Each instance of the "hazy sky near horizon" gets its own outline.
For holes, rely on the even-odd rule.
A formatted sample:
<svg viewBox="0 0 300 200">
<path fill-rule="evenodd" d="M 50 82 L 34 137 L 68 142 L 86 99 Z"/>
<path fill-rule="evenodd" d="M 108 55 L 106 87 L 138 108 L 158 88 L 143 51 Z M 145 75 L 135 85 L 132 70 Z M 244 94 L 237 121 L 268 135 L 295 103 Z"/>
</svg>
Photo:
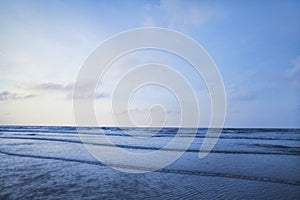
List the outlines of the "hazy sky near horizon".
<svg viewBox="0 0 300 200">
<path fill-rule="evenodd" d="M 166 0 L 156 1 L 55 1 L 0 1 L 0 124 L 49 125 L 74 125 L 72 101 L 73 86 L 82 64 L 91 52 L 102 42 L 113 35 L 129 29 L 153 26 L 174 29 L 190 36 L 205 48 L 218 67 L 223 79 L 227 95 L 227 108 L 226 127 L 300 127 L 300 1 L 295 0 L 257 1 L 170 1 Z M 187 76 L 196 90 L 203 91 L 203 83 L 195 78 L 188 66 L 173 55 L 155 51 L 144 51 L 130 55 L 125 59 L 121 59 L 97 90 L 95 104 L 97 114 L 105 126 L 112 124 L 111 112 L 108 106 L 108 101 L 111 96 L 111 86 L 126 66 L 133 66 L 151 61 L 159 61 L 173 66 Z M 133 99 L 132 111 L 136 114 L 136 119 L 143 120 L 147 113 L 147 106 L 157 101 L 164 101 L 172 118 L 170 124 L 175 123 L 178 119 L 175 101 L 166 94 L 162 95 L 154 88 L 148 88 Z M 209 117 L 205 117 L 207 112 L 207 92 L 197 95 L 202 100 L 200 103 L 204 114 L 202 126 L 207 125 Z"/>
</svg>

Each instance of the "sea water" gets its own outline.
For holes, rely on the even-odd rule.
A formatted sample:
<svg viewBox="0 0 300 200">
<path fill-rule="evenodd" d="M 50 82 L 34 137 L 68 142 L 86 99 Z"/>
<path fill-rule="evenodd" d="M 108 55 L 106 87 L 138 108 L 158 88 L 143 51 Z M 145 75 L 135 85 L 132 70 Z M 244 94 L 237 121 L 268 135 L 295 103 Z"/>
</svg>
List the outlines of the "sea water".
<svg viewBox="0 0 300 200">
<path fill-rule="evenodd" d="M 215 147 L 205 158 L 199 160 L 198 153 L 206 133 L 207 129 L 183 129 L 183 137 L 195 137 L 189 149 L 174 149 L 185 152 L 178 160 L 166 167 L 149 173 L 126 173 L 110 168 L 94 158 L 86 149 L 82 143 L 75 127 L 47 126 L 0 126 L 0 199 L 61 199 L 65 198 L 80 199 L 84 198 L 91 199 L 119 198 L 124 199 L 154 199 L 178 198 L 197 199 L 201 198 L 238 199 L 300 199 L 300 129 L 224 129 Z M 83 127 L 83 133 L 91 137 L 96 137 L 100 132 L 105 134 L 115 145 L 129 151 L 139 152 L 156 151 L 168 144 L 177 133 L 178 128 L 128 128 L 106 127 Z M 96 141 L 94 145 L 104 145 Z M 142 140 L 133 138 L 147 138 Z"/>
</svg>

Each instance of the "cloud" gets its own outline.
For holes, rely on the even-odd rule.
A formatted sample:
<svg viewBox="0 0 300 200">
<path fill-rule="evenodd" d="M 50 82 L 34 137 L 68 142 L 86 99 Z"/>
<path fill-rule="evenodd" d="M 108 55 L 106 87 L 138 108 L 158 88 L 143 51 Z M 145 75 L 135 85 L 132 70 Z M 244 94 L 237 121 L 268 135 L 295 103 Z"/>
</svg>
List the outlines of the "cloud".
<svg viewBox="0 0 300 200">
<path fill-rule="evenodd" d="M 29 90 L 33 90 L 44 95 L 51 96 L 59 94 L 65 94 L 66 98 L 69 99 L 71 99 L 68 97 L 71 97 L 73 93 L 73 89 L 74 85 L 73 83 L 67 84 L 58 83 L 52 82 L 48 82 L 46 83 L 30 84 L 29 86 L 25 86 L 25 89 Z"/>
<path fill-rule="evenodd" d="M 68 84 L 52 83 L 41 83 L 43 84 L 38 84 L 33 87 L 33 89 L 43 90 L 58 91 L 71 91 L 73 88 L 73 84 Z"/>
<path fill-rule="evenodd" d="M 66 97 L 67 99 L 71 99 L 75 98 L 79 99 L 92 98 L 98 99 L 110 97 L 108 93 L 96 91 L 95 94 L 91 94 L 86 92 L 86 88 L 88 87 L 92 87 L 90 83 L 83 84 L 81 87 L 77 88 L 80 90 L 80 94 L 76 96 L 73 96 L 73 89 L 75 84 L 73 83 L 65 84 L 59 83 L 50 82 L 46 83 L 42 83 L 34 85 L 30 87 L 31 89 L 38 90 L 42 92 L 57 92 L 66 93 Z"/>
<path fill-rule="evenodd" d="M 251 101 L 256 99 L 256 95 L 254 93 L 247 91 L 249 92 L 241 91 L 239 93 L 235 93 L 231 96 L 234 100 L 243 101 Z"/>
<path fill-rule="evenodd" d="M 143 26 L 148 27 L 152 27 L 156 26 L 154 19 L 151 17 L 147 17 L 143 24 Z"/>
<path fill-rule="evenodd" d="M 164 23 L 163 26 L 167 26 L 169 28 L 176 29 L 181 31 L 185 31 L 192 27 L 197 27 L 205 23 L 215 16 L 217 12 L 216 8 L 213 4 L 207 5 L 206 3 L 197 1 L 170 0 L 161 0 L 159 6 L 155 5 L 148 5 L 146 9 L 150 16 L 147 16 L 144 22 L 144 26 L 163 25 L 159 23 Z M 160 15 L 160 18 L 155 17 Z"/>
<path fill-rule="evenodd" d="M 293 87 L 298 88 L 296 89 L 300 89 L 300 56 L 298 56 L 293 60 L 291 61 L 292 65 L 291 67 L 287 69 L 286 74 L 286 78 L 289 80 Z"/>
<path fill-rule="evenodd" d="M 36 96 L 55 97 L 63 95 L 67 100 L 70 100 L 74 98 L 81 99 L 91 98 L 100 99 L 110 97 L 109 92 L 99 91 L 99 90 L 103 88 L 97 88 L 95 92 L 95 93 L 92 94 L 86 89 L 92 87 L 91 83 L 88 80 L 86 83 L 81 85 L 82 86 L 76 86 L 79 91 L 79 92 L 77 96 L 73 96 L 73 91 L 75 84 L 76 83 L 59 83 L 55 82 L 35 83 L 25 83 L 17 85 L 13 88 L 26 93 L 30 92 L 35 94 L 37 94 L 33 96 Z M 20 97 L 18 94 L 16 97 Z"/>
<path fill-rule="evenodd" d="M 108 98 L 110 95 L 108 93 L 100 92 L 95 92 L 95 94 L 86 93 L 83 91 L 78 95 L 73 95 L 73 93 L 68 94 L 67 98 L 70 99 L 74 99 L 72 98 L 79 99 L 83 99 L 92 98 L 99 99 Z"/>
<path fill-rule="evenodd" d="M 37 95 L 29 94 L 20 94 L 7 91 L 3 91 L 1 92 L 0 93 L 0 101 L 18 100 L 23 99 L 27 99 L 35 97 Z"/>
<path fill-rule="evenodd" d="M 256 99 L 257 97 L 257 92 L 259 91 L 254 91 L 254 89 L 246 88 L 241 85 L 241 83 L 232 83 L 227 89 L 227 98 L 228 96 L 229 100 L 240 101 L 252 101 Z"/>
<path fill-rule="evenodd" d="M 170 25 L 172 26 L 191 25 L 196 25 L 196 26 L 206 21 L 208 17 L 204 15 L 204 11 L 202 14 L 202 10 L 198 3 L 181 1 L 182 0 L 162 0 L 161 3 L 161 7 L 164 11 L 168 13 L 170 21 Z"/>
</svg>

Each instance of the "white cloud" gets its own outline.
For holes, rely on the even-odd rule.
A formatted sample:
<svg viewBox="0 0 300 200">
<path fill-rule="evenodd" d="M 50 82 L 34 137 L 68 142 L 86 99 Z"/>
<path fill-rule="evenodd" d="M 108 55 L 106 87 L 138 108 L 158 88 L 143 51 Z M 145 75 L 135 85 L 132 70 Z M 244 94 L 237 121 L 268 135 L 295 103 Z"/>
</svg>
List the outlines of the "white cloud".
<svg viewBox="0 0 300 200">
<path fill-rule="evenodd" d="M 300 56 L 297 56 L 296 59 L 292 60 L 292 67 L 287 70 L 287 75 L 291 77 L 295 76 L 300 73 Z"/>
<path fill-rule="evenodd" d="M 156 24 L 153 18 L 151 17 L 147 17 L 143 25 L 143 26 L 148 27 L 155 27 L 156 25 Z"/>
<path fill-rule="evenodd" d="M 66 9 L 64 2 L 58 2 L 48 5 L 53 8 L 44 13 L 39 2 L 29 4 L 20 2 L 16 3 L 12 3 L 1 9 L 0 22 L 0 67 L 1 71 L 0 78 L 1 82 L 17 82 L 21 81 L 26 82 L 35 81 L 40 82 L 45 81 L 73 81 L 76 77 L 83 61 L 89 53 L 103 38 L 97 29 L 90 25 L 87 16 L 83 16 L 81 12 L 76 13 L 71 9 Z"/>
<path fill-rule="evenodd" d="M 3 91 L 1 92 L 0 93 L 0 101 L 7 101 L 14 100 L 27 99 L 35 97 L 37 95 L 29 94 L 21 94 L 7 91 Z"/>
<path fill-rule="evenodd" d="M 286 74 L 286 76 L 292 85 L 294 87 L 300 89 L 300 56 L 298 56 L 293 60 L 291 62 L 292 66 L 291 67 L 287 69 Z"/>
<path fill-rule="evenodd" d="M 151 26 L 155 25 L 179 30 L 185 32 L 190 28 L 194 27 L 198 27 L 208 21 L 218 13 L 219 11 L 214 4 L 210 4 L 209 6 L 203 2 L 197 1 L 170 0 L 161 0 L 159 6 L 153 5 L 152 6 L 148 5 L 146 11 L 148 14 L 143 24 L 143 25 L 147 26 Z"/>
</svg>

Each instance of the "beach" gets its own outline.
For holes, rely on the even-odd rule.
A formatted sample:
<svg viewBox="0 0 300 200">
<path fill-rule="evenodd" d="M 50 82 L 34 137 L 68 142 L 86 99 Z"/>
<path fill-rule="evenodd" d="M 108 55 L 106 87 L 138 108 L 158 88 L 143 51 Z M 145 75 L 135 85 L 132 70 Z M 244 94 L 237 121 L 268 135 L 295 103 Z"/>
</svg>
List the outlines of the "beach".
<svg viewBox="0 0 300 200">
<path fill-rule="evenodd" d="M 204 159 L 199 159 L 198 153 L 207 129 L 199 129 L 191 146 L 178 160 L 166 167 L 153 172 L 143 173 L 126 173 L 113 169 L 97 160 L 86 150 L 79 137 L 75 127 L 12 126 L 0 126 L 0 152 L 1 162 L 0 166 L 1 182 L 0 199 L 58 199 L 67 198 L 108 199 L 112 198 L 133 199 L 150 199 L 182 198 L 193 199 L 197 198 L 246 199 L 258 198 L 263 199 L 298 199 L 300 195 L 300 129 L 224 129 L 214 149 Z M 89 127 L 85 129 L 90 136 L 97 135 L 100 129 L 116 144 L 130 151 L 141 152 L 158 150 L 175 136 L 177 129 L 173 128 L 164 128 L 151 137 L 151 142 L 143 142 L 139 144 L 130 141 L 130 137 L 120 128 L 97 128 Z M 126 128 L 126 132 L 134 132 L 143 136 L 157 130 L 149 128 Z M 193 131 L 185 128 L 186 134 L 182 137 L 190 137 Z"/>
</svg>

